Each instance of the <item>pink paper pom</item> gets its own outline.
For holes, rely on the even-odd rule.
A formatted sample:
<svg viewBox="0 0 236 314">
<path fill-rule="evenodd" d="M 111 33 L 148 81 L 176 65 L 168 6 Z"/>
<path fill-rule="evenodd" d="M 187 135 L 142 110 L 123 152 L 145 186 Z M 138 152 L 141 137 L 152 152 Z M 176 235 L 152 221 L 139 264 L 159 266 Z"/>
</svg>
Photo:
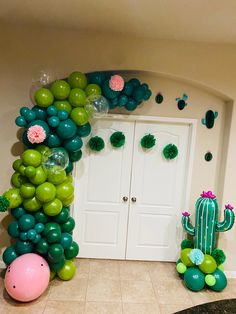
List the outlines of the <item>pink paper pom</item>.
<svg viewBox="0 0 236 314">
<path fill-rule="evenodd" d="M 111 76 L 111 77 L 109 81 L 109 87 L 114 91 L 122 91 L 124 87 L 124 79 L 119 75 L 115 75 Z"/>
<path fill-rule="evenodd" d="M 233 210 L 234 208 L 231 204 L 227 204 L 226 206 L 225 204 L 225 209 Z"/>
<path fill-rule="evenodd" d="M 30 143 L 34 144 L 35 143 L 41 143 L 45 140 L 46 136 L 46 133 L 42 126 L 36 125 L 34 125 L 29 128 L 27 132 L 27 137 Z"/>
<path fill-rule="evenodd" d="M 201 195 L 201 197 L 205 198 L 214 199 L 217 197 L 210 191 L 207 192 L 203 191 Z"/>
<path fill-rule="evenodd" d="M 190 213 L 185 211 L 185 212 L 182 213 L 182 216 L 187 217 L 191 216 L 190 215 Z"/>
</svg>

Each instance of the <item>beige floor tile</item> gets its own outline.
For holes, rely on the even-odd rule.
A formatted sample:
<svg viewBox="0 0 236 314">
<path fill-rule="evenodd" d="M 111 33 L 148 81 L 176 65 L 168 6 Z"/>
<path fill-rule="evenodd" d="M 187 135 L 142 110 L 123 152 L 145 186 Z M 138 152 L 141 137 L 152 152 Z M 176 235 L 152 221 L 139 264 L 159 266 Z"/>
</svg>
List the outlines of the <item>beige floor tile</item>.
<svg viewBox="0 0 236 314">
<path fill-rule="evenodd" d="M 148 267 L 148 263 L 144 262 L 134 261 L 121 261 L 119 262 L 120 268 L 120 274 L 121 280 L 137 280 L 150 281 L 149 271 Z"/>
<path fill-rule="evenodd" d="M 94 277 L 103 279 L 120 280 L 119 266 L 119 262 L 118 261 L 108 260 L 91 260 L 90 263 L 90 272 L 89 277 L 92 278 Z"/>
<path fill-rule="evenodd" d="M 179 311 L 189 308 L 191 306 L 176 304 L 169 305 L 165 304 L 167 305 L 160 305 L 160 313 L 163 314 L 172 314 Z"/>
<path fill-rule="evenodd" d="M 120 281 L 114 280 L 95 278 L 90 278 L 88 282 L 88 286 L 86 299 L 87 301 L 104 302 L 121 302 L 121 296 Z"/>
<path fill-rule="evenodd" d="M 125 303 L 155 303 L 156 301 L 155 294 L 154 292 L 152 283 L 147 281 L 136 281 L 122 280 L 121 283 L 122 301 Z"/>
<path fill-rule="evenodd" d="M 181 281 L 175 280 L 170 281 L 154 282 L 154 287 L 155 291 L 158 301 L 159 304 L 185 304 L 190 306 L 193 304 L 187 289 L 183 284 Z"/>
<path fill-rule="evenodd" d="M 46 307 L 43 313 L 44 314 L 84 314 L 85 305 L 86 304 L 82 302 L 70 301 L 47 301 Z"/>
<path fill-rule="evenodd" d="M 67 281 L 54 280 L 50 288 L 50 293 L 48 299 L 49 300 L 55 300 L 64 301 L 62 300 L 69 301 L 85 301 L 87 288 L 88 280 L 89 279 L 83 278 L 80 279 L 74 278 L 72 280 L 65 282 Z"/>
<path fill-rule="evenodd" d="M 175 269 L 175 263 L 171 263 L 155 262 L 149 262 L 148 264 L 149 272 L 151 279 L 153 282 L 166 281 L 172 281 L 173 279 L 178 280 L 180 280 L 180 278 Z"/>
<path fill-rule="evenodd" d="M 205 289 L 204 290 L 196 292 L 190 291 L 189 289 L 188 293 L 194 305 L 197 305 L 205 303 L 212 302 L 211 296 L 211 292 L 209 290 Z"/>
<path fill-rule="evenodd" d="M 80 259 L 75 259 L 74 262 L 76 266 L 76 273 L 75 277 L 78 278 L 88 278 L 90 270 L 90 261 L 89 259 L 85 259 L 79 258 Z"/>
<path fill-rule="evenodd" d="M 85 313 L 88 314 L 122 314 L 122 305 L 121 303 L 103 302 L 87 302 L 86 304 Z"/>
<path fill-rule="evenodd" d="M 160 310 L 158 305 L 154 303 L 153 304 L 137 303 L 123 303 L 123 314 L 160 314 Z"/>
</svg>

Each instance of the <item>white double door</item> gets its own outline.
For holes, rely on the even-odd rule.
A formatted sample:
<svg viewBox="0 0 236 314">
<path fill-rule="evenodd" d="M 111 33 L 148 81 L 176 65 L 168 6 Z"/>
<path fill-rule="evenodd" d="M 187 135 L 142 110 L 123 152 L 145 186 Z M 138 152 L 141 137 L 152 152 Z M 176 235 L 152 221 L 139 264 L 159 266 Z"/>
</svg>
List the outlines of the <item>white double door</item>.
<svg viewBox="0 0 236 314">
<path fill-rule="evenodd" d="M 182 124 L 104 119 L 97 121 L 93 127 L 93 136 L 97 135 L 103 137 L 105 144 L 105 149 L 99 152 L 91 152 L 85 143 L 83 151 L 83 157 L 77 164 L 74 177 L 75 181 L 75 198 L 73 214 L 76 221 L 75 237 L 80 247 L 80 257 L 97 258 L 126 259 L 170 261 L 176 260 L 179 250 L 179 244 L 181 240 L 181 227 L 180 222 L 185 194 L 186 176 L 188 160 L 190 127 L 186 124 Z M 113 148 L 110 143 L 109 138 L 114 131 L 122 131 L 125 136 L 125 145 L 120 148 Z M 162 152 L 164 147 L 171 142 L 178 147 L 179 153 L 175 159 L 171 160 L 165 159 Z M 150 133 L 156 137 L 156 144 L 151 150 L 145 150 L 140 146 L 140 141 L 143 136 Z"/>
</svg>

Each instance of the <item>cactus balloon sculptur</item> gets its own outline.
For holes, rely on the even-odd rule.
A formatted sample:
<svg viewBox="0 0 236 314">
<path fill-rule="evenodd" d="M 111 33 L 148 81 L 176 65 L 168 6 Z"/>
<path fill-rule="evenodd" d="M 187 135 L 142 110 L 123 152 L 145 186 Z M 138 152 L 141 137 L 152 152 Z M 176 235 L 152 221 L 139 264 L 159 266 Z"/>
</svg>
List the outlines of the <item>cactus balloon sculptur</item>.
<svg viewBox="0 0 236 314">
<path fill-rule="evenodd" d="M 233 206 L 229 204 L 225 205 L 224 216 L 224 220 L 221 222 L 218 221 L 218 204 L 215 195 L 210 191 L 202 193 L 196 203 L 195 224 L 194 228 L 190 221 L 190 215 L 188 212 L 184 212 L 182 218 L 182 225 L 189 235 L 193 237 L 193 241 L 186 239 L 182 241 L 181 246 L 182 250 L 180 260 L 178 260 L 176 268 L 179 274 L 183 276 L 187 288 L 194 291 L 199 291 L 206 286 L 215 291 L 221 291 L 227 286 L 227 280 L 223 270 L 223 264 L 226 258 L 224 252 L 216 247 L 216 233 L 230 230 L 234 224 L 234 217 Z"/>
</svg>

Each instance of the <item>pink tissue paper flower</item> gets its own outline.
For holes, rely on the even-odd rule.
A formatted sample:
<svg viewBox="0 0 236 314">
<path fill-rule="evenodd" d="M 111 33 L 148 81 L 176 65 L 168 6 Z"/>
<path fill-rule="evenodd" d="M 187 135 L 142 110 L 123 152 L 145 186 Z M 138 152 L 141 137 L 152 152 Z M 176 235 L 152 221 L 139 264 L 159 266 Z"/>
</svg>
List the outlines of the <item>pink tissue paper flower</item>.
<svg viewBox="0 0 236 314">
<path fill-rule="evenodd" d="M 114 91 L 122 91 L 124 87 L 124 79 L 119 75 L 115 75 L 111 76 L 111 77 L 109 81 L 109 87 Z"/>
<path fill-rule="evenodd" d="M 185 212 L 182 213 L 182 216 L 187 217 L 191 216 L 190 215 L 190 213 L 185 211 Z"/>
<path fill-rule="evenodd" d="M 227 204 L 226 206 L 225 204 L 225 209 L 233 210 L 234 208 L 231 204 Z"/>
<path fill-rule="evenodd" d="M 203 191 L 201 195 L 201 197 L 205 198 L 214 199 L 217 197 L 210 191 L 207 192 Z"/>
<path fill-rule="evenodd" d="M 41 143 L 45 140 L 46 136 L 46 133 L 42 126 L 38 125 L 34 125 L 29 128 L 27 132 L 27 137 L 30 142 L 30 143 L 34 144 L 35 143 Z"/>
</svg>

